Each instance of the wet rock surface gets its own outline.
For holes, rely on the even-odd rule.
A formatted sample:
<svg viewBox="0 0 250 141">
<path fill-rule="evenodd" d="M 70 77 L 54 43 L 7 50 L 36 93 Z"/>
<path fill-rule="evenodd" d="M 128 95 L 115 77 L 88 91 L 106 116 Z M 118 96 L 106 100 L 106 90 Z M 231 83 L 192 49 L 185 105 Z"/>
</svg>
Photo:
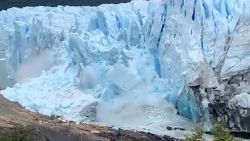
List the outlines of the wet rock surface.
<svg viewBox="0 0 250 141">
<path fill-rule="evenodd" d="M 242 94 L 249 95 L 249 91 L 250 79 L 248 78 L 249 72 L 249 71 L 241 73 L 232 76 L 229 78 L 223 80 L 222 84 L 223 88 L 219 89 L 212 90 L 208 90 L 208 95 L 214 95 L 215 100 L 212 101 L 209 105 L 209 110 L 212 116 L 212 120 L 215 122 L 216 121 L 224 121 L 231 129 L 243 131 L 250 132 L 250 107 L 247 106 L 249 105 L 242 106 L 244 103 L 244 97 L 238 100 L 235 100 L 235 98 Z M 243 100 L 243 101 L 239 101 L 239 100 Z"/>
</svg>

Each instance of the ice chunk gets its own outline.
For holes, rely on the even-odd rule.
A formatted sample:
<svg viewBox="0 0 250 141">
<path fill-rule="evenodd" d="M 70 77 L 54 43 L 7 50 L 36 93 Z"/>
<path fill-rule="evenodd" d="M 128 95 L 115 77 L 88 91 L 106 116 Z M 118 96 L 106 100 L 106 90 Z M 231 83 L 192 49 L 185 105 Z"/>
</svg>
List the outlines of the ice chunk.
<svg viewBox="0 0 250 141">
<path fill-rule="evenodd" d="M 236 95 L 232 100 L 231 98 L 231 103 L 234 104 L 236 104 L 242 107 L 243 108 L 249 108 L 250 106 L 250 94 L 246 93 L 242 93 L 238 95 Z"/>
</svg>

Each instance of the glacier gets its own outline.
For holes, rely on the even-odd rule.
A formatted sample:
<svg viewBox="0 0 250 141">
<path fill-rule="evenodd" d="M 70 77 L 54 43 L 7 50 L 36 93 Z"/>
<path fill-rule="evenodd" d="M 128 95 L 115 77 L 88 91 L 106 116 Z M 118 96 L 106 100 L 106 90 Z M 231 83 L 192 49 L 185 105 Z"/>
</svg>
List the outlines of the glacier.
<svg viewBox="0 0 250 141">
<path fill-rule="evenodd" d="M 9 77 L 15 79 L 16 83 L 12 88 L 8 88 L 1 92 L 7 98 L 13 101 L 17 101 L 29 110 L 48 115 L 57 115 L 66 120 L 72 120 L 78 122 L 97 123 L 120 127 L 153 130 L 158 133 L 168 126 L 178 126 L 190 129 L 200 123 L 209 130 L 217 121 L 224 121 L 232 130 L 249 131 L 249 120 L 250 116 L 249 103 L 250 85 L 250 71 L 249 24 L 250 8 L 246 0 L 159 0 L 135 0 L 129 3 L 104 5 L 96 7 L 72 7 L 68 6 L 48 7 L 38 7 L 12 8 L 0 12 L 0 47 L 4 48 L 6 53 L 8 73 Z"/>
</svg>

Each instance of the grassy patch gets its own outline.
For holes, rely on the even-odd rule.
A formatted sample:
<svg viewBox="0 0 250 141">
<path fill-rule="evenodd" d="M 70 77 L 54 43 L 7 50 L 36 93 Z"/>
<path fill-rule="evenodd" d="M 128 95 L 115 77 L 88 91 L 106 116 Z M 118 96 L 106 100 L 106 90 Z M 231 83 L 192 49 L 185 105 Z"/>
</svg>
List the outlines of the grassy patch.
<svg viewBox="0 0 250 141">
<path fill-rule="evenodd" d="M 224 125 L 221 123 L 216 123 L 212 131 L 213 137 L 213 141 L 239 141 L 241 140 L 237 140 L 234 136 L 230 134 L 230 131 L 226 129 Z M 202 129 L 196 128 L 198 129 L 195 129 L 192 135 L 188 136 L 187 135 L 185 141 L 205 141 L 205 139 L 203 137 L 204 133 Z"/>
<path fill-rule="evenodd" d="M 217 123 L 219 124 L 216 124 L 212 132 L 214 136 L 214 141 L 237 141 L 234 136 L 230 134 L 230 131 L 226 129 L 222 123 Z"/>
<path fill-rule="evenodd" d="M 31 141 L 31 138 L 25 133 L 23 132 L 25 131 L 18 129 L 13 130 L 15 131 L 8 132 L 0 133 L 0 141 Z"/>
<path fill-rule="evenodd" d="M 201 128 L 197 128 L 195 129 L 193 134 L 189 136 L 186 136 L 186 141 L 204 141 L 203 136 L 204 133 L 202 129 Z"/>
</svg>

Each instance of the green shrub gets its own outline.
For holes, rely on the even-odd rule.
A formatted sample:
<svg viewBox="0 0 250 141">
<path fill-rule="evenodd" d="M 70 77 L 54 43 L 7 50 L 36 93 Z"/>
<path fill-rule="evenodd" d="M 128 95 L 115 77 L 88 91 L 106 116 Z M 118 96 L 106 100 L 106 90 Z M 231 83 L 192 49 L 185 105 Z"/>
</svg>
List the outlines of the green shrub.
<svg viewBox="0 0 250 141">
<path fill-rule="evenodd" d="M 234 136 L 229 133 L 231 132 L 227 130 L 222 123 L 217 123 L 219 124 L 216 124 L 212 132 L 214 136 L 214 141 L 237 141 L 234 137 Z"/>
<path fill-rule="evenodd" d="M 12 132 L 2 133 L 0 135 L 0 141 L 31 141 L 27 134 L 26 134 L 21 130 L 16 130 Z"/>
<path fill-rule="evenodd" d="M 212 131 L 213 137 L 214 135 L 213 141 L 240 141 L 236 139 L 235 138 L 234 136 L 230 134 L 230 131 L 226 129 L 222 123 L 216 123 Z M 202 129 L 198 128 L 196 129 L 195 129 L 193 134 L 189 136 L 186 136 L 186 141 L 205 141 L 205 139 L 203 137 L 204 133 Z"/>
<path fill-rule="evenodd" d="M 205 141 L 203 138 L 203 133 L 204 133 L 202 129 L 201 128 L 197 128 L 195 129 L 193 134 L 189 136 L 188 137 L 187 135 L 185 140 L 188 141 Z"/>
</svg>

